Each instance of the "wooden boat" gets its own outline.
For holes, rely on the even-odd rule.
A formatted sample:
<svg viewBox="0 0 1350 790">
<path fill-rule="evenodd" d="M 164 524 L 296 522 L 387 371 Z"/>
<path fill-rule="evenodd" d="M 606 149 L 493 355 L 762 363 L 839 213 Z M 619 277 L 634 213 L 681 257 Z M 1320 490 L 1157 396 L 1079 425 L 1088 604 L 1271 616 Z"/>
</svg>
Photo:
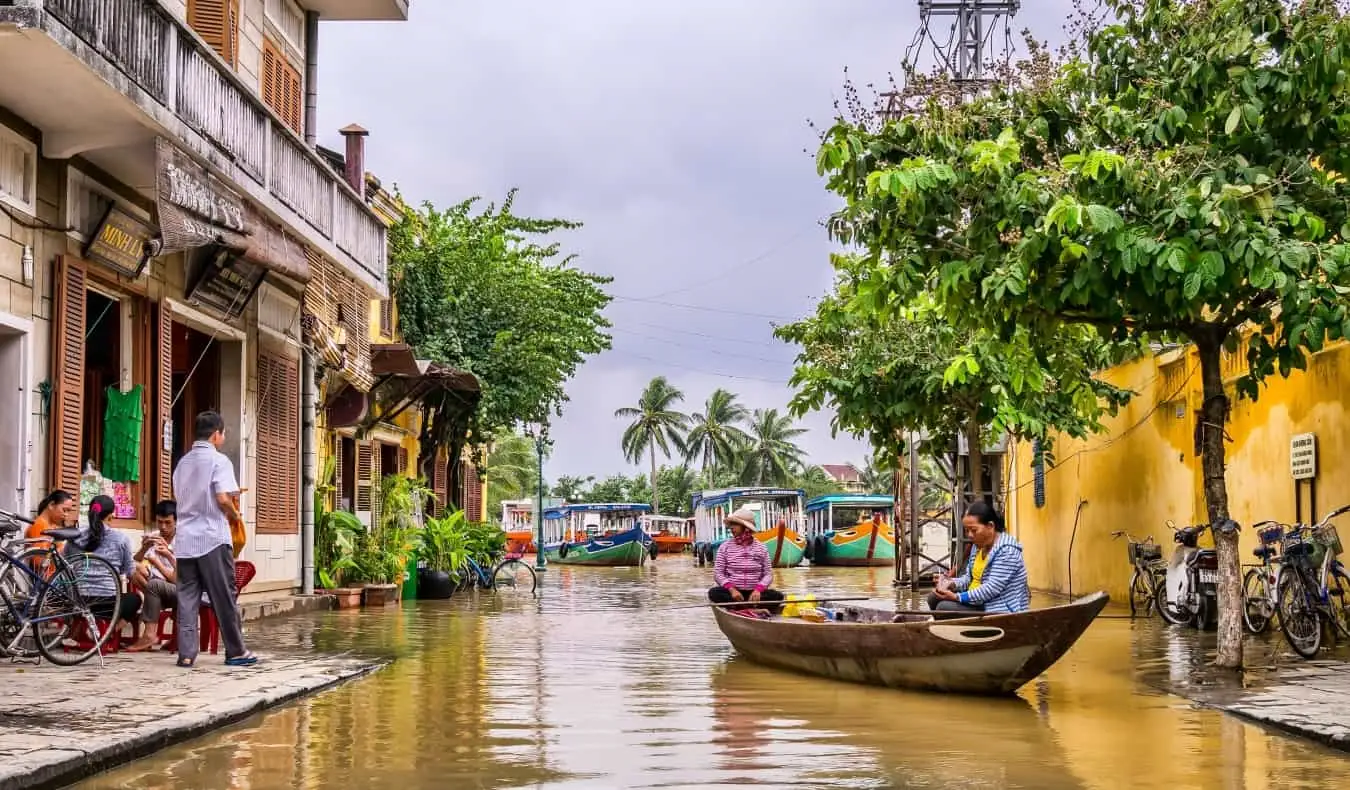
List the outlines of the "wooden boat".
<svg viewBox="0 0 1350 790">
<path fill-rule="evenodd" d="M 995 614 L 939 619 L 923 614 L 895 615 L 904 621 L 892 622 L 893 615 L 883 610 L 847 607 L 850 621 L 815 623 L 795 618 L 756 619 L 727 609 L 713 608 L 716 623 L 737 651 L 749 659 L 765 665 L 840 680 L 905 689 L 991 695 L 1010 694 L 1049 668 L 1072 647 L 1109 600 L 1104 592 L 1096 592 L 1068 604 L 1014 614 Z"/>
<path fill-rule="evenodd" d="M 895 503 L 891 496 L 854 494 L 832 494 L 814 498 L 806 503 L 807 539 L 807 557 L 813 565 L 846 566 L 889 566 L 895 563 L 895 532 L 891 522 Z"/>
<path fill-rule="evenodd" d="M 655 515 L 648 514 L 642 517 L 641 521 L 643 528 L 652 539 L 657 555 L 681 553 L 689 549 L 693 542 L 692 520 L 683 517 Z"/>
<path fill-rule="evenodd" d="M 693 551 L 696 563 L 701 565 L 713 562 L 718 548 L 731 534 L 723 522 L 727 515 L 742 507 L 754 511 L 757 525 L 755 536 L 767 549 L 775 567 L 782 568 L 796 567 L 804 560 L 807 543 L 802 534 L 804 526 L 802 512 L 804 492 L 798 489 L 782 489 L 758 487 L 709 490 L 693 496 L 695 528 Z"/>
<path fill-rule="evenodd" d="M 589 503 L 563 506 L 544 512 L 544 556 L 547 562 L 572 565 L 609 566 L 640 566 L 651 555 L 652 539 L 639 523 L 639 518 L 651 510 L 650 505 L 633 503 Z"/>
</svg>

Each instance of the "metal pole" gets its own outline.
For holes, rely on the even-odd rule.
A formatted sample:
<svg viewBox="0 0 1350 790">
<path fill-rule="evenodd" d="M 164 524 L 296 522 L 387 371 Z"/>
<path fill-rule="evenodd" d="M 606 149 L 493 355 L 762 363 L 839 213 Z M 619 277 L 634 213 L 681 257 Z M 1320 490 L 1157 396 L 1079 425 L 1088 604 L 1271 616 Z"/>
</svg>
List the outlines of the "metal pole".
<svg viewBox="0 0 1350 790">
<path fill-rule="evenodd" d="M 918 459 L 915 434 L 911 431 L 907 437 L 909 468 L 909 501 L 910 587 L 912 591 L 917 591 L 919 586 L 920 561 L 919 563 L 920 548 L 918 494 L 919 489 L 918 468 Z"/>
<path fill-rule="evenodd" d="M 316 562 L 315 551 L 315 530 L 317 514 L 314 509 L 315 491 L 317 481 L 316 420 L 318 394 L 315 379 L 315 354 L 307 348 L 301 351 L 301 476 L 302 486 L 301 493 L 302 579 L 302 595 L 314 595 Z"/>
<path fill-rule="evenodd" d="M 544 486 L 543 468 L 544 452 L 544 440 L 542 435 L 536 438 L 536 447 L 538 458 L 538 473 L 537 500 L 535 510 L 536 542 L 536 561 L 535 568 L 537 572 L 543 572 L 547 569 L 544 554 L 543 520 Z"/>
</svg>

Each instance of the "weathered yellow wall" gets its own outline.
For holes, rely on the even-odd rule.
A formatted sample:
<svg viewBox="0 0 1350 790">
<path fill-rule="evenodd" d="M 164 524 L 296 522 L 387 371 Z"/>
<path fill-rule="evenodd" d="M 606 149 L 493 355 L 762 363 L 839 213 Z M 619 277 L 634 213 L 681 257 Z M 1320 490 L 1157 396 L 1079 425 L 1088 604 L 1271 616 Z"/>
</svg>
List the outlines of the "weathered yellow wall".
<svg viewBox="0 0 1350 790">
<path fill-rule="evenodd" d="M 1073 593 L 1103 588 L 1117 601 L 1127 600 L 1130 569 L 1123 541 L 1112 540 L 1110 532 L 1125 529 L 1140 538 L 1150 534 L 1172 555 L 1171 534 L 1164 522 L 1170 518 L 1180 525 L 1207 522 L 1197 458 L 1194 454 L 1194 412 L 1201 404 L 1198 358 L 1189 347 L 1130 362 L 1109 371 L 1105 378 L 1138 393 L 1101 434 L 1082 441 L 1060 438 L 1054 443 L 1055 466 L 1045 471 L 1045 507 L 1035 507 L 1030 446 L 1020 445 L 1014 459 L 1017 489 L 1009 499 L 1010 526 L 1024 545 L 1031 585 L 1036 589 L 1069 592 L 1069 549 L 1077 509 L 1083 500 L 1072 551 Z M 1342 396 L 1350 386 L 1350 346 L 1339 344 L 1311 357 L 1307 371 L 1269 380 L 1257 402 L 1235 400 L 1227 432 L 1232 440 L 1227 446 L 1227 477 L 1231 516 L 1241 524 L 1244 563 L 1257 543 L 1249 525 L 1269 518 L 1291 523 L 1295 518 L 1295 488 L 1289 472 L 1289 440 L 1293 434 L 1312 432 L 1318 435 L 1317 516 L 1350 500 L 1350 465 L 1338 463 L 1347 450 L 1347 421 Z M 1241 372 L 1240 356 L 1224 359 L 1228 387 Z M 1301 492 L 1304 520 L 1310 518 L 1307 484 Z"/>
</svg>

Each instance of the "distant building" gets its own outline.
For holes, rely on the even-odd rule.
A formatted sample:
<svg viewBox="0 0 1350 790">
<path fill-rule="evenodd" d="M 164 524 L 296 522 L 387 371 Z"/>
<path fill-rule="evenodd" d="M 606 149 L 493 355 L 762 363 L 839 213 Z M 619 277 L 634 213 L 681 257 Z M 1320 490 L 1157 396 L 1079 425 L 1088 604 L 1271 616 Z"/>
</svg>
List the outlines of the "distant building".
<svg viewBox="0 0 1350 790">
<path fill-rule="evenodd" d="M 841 487 L 845 493 L 866 493 L 861 473 L 852 463 L 844 464 L 822 464 L 821 468 L 829 478 Z"/>
</svg>

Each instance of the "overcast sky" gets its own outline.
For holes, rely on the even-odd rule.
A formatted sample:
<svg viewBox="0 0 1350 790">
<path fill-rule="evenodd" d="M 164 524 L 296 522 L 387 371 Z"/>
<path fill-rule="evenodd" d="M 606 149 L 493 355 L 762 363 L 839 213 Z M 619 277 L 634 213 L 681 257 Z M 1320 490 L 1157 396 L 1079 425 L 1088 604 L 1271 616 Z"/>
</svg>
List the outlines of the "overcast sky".
<svg viewBox="0 0 1350 790">
<path fill-rule="evenodd" d="M 847 66 L 857 81 L 881 81 L 898 67 L 917 26 L 917 3 L 906 0 L 596 0 L 413 0 L 410 22 L 389 24 L 325 23 L 321 29 L 319 99 L 321 142 L 341 150 L 336 129 L 355 121 L 370 130 L 366 167 L 413 200 L 449 204 L 476 194 L 495 201 L 519 186 L 518 214 L 564 217 L 586 223 L 565 241 L 583 268 L 612 276 L 614 350 L 589 360 L 568 387 L 571 400 L 552 432 L 557 444 L 545 474 L 604 475 L 632 469 L 623 459 L 616 408 L 634 404 L 651 377 L 665 374 L 685 395 L 684 412 L 699 411 L 711 390 L 726 386 L 752 408 L 785 407 L 794 351 L 771 336 L 772 326 L 806 314 L 831 282 L 828 241 L 818 224 L 836 205 L 813 170 L 815 139 L 805 120 L 828 122 Z M 827 413 L 804 418 L 802 443 L 813 463 L 864 461 L 865 445 L 846 436 L 831 438 Z M 1058 28 L 1060 17 L 1032 20 L 1025 9 L 1016 24 Z M 1068 1 L 1026 3 L 1045 12 Z"/>
</svg>

